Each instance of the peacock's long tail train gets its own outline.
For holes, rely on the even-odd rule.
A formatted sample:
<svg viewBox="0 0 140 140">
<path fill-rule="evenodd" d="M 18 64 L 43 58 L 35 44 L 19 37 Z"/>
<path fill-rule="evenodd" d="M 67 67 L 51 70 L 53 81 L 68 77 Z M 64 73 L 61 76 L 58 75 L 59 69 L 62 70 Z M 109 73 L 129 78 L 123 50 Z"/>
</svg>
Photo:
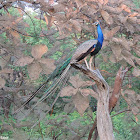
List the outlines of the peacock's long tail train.
<svg viewBox="0 0 140 140">
<path fill-rule="evenodd" d="M 41 102 L 45 100 L 51 93 L 55 93 L 55 91 L 58 87 L 60 85 L 63 83 L 63 79 L 64 81 L 67 74 L 67 73 L 71 66 L 71 64 L 79 62 L 84 60 L 87 67 L 87 68 L 91 69 L 92 60 L 93 56 L 94 56 L 101 50 L 103 41 L 104 39 L 102 30 L 99 24 L 99 22 L 96 22 L 94 23 L 97 27 L 98 38 L 97 39 L 93 39 L 86 41 L 79 46 L 76 50 L 74 54 L 66 60 L 63 64 L 58 66 L 54 71 L 52 74 L 50 74 L 48 78 L 44 84 L 38 88 L 28 100 L 16 111 L 14 112 L 16 112 L 20 111 L 22 107 L 23 107 L 29 102 L 33 99 L 40 89 L 42 89 L 49 81 L 58 77 L 50 86 L 45 92 L 45 93 L 39 100 L 36 105 Z M 91 57 L 90 61 L 89 62 L 89 66 L 86 59 L 89 54 Z"/>
<path fill-rule="evenodd" d="M 42 101 L 46 99 L 57 87 L 59 84 L 65 77 L 70 67 L 70 63 L 71 57 L 68 58 L 68 59 L 63 62 L 65 63 L 60 64 L 62 65 L 57 66 L 55 70 L 54 69 L 53 73 L 51 73 L 45 82 L 32 94 L 32 96 L 28 98 L 28 100 L 23 103 L 20 108 L 19 108 L 12 114 L 15 114 L 19 112 L 25 105 L 26 107 L 26 104 L 30 102 L 37 94 L 50 80 L 54 79 L 59 76 L 61 76 L 55 81 L 54 81 L 52 85 L 46 90 L 44 95 L 41 97 L 37 103 L 33 108 L 32 107 L 32 111 L 34 107 L 35 108 L 35 106 L 37 106 L 37 104 L 38 104 Z"/>
</svg>

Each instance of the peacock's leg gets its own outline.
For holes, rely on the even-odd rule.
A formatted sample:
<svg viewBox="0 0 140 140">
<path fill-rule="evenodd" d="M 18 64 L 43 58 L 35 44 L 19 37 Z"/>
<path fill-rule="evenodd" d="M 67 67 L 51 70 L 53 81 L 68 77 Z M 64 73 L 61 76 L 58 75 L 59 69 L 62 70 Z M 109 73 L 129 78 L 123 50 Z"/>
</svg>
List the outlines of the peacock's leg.
<svg viewBox="0 0 140 140">
<path fill-rule="evenodd" d="M 96 69 L 95 64 L 95 54 L 94 57 L 94 71 Z"/>
<path fill-rule="evenodd" d="M 91 65 L 92 65 L 93 56 L 91 56 L 89 62 L 89 68 L 92 69 Z"/>
<path fill-rule="evenodd" d="M 89 69 L 89 67 L 85 56 L 84 61 L 85 63 L 88 69 Z"/>
</svg>

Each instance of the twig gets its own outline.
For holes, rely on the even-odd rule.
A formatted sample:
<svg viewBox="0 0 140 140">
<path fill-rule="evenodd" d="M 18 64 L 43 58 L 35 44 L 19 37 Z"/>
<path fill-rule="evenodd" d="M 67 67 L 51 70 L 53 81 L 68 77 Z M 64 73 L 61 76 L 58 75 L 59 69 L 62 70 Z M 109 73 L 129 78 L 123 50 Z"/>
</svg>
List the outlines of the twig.
<svg viewBox="0 0 140 140">
<path fill-rule="evenodd" d="M 42 137 L 42 140 L 44 140 L 44 139 L 41 128 L 40 123 L 39 121 L 39 125 L 38 123 L 39 127 L 40 133 Z"/>
<path fill-rule="evenodd" d="M 113 117 L 120 114 L 124 112 L 131 111 L 130 109 L 126 109 L 128 110 L 124 110 L 117 113 L 111 116 L 112 117 Z"/>
</svg>

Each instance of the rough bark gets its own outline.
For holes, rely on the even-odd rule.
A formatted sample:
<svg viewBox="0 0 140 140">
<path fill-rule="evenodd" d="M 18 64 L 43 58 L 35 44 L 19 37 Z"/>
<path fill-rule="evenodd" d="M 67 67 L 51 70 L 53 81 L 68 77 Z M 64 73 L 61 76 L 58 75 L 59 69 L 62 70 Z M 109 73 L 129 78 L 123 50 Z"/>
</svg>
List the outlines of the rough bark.
<svg viewBox="0 0 140 140">
<path fill-rule="evenodd" d="M 120 67 L 119 71 L 117 73 L 115 80 L 113 91 L 111 96 L 109 100 L 109 111 L 113 110 L 111 109 L 115 107 L 120 96 L 121 84 L 122 86 L 123 80 L 125 75 L 128 70 L 128 69 L 127 67 L 124 71 L 122 67 Z M 88 140 L 91 140 L 93 132 L 94 132 L 97 125 L 97 119 L 96 117 L 93 125 L 90 131 L 88 138 Z M 96 136 L 97 138 L 97 134 L 95 134 Z M 93 138 L 94 140 L 96 139 L 94 138 Z"/>
<path fill-rule="evenodd" d="M 109 111 L 113 110 L 111 109 L 115 107 L 120 96 L 121 87 L 123 82 L 124 77 L 126 73 L 128 70 L 128 69 L 127 67 L 124 71 L 123 68 L 124 67 L 120 67 L 119 71 L 117 73 L 115 80 L 113 91 L 111 96 L 109 100 Z"/>
<path fill-rule="evenodd" d="M 99 136 L 101 140 L 112 140 L 114 139 L 112 123 L 111 120 L 108 108 L 109 108 L 109 87 L 107 83 L 104 79 L 97 68 L 97 70 L 90 70 L 79 64 L 75 63 L 76 64 L 72 64 L 73 67 L 80 70 L 81 71 L 90 78 L 94 80 L 97 86 L 98 92 L 99 96 L 97 106 L 97 128 Z"/>
</svg>

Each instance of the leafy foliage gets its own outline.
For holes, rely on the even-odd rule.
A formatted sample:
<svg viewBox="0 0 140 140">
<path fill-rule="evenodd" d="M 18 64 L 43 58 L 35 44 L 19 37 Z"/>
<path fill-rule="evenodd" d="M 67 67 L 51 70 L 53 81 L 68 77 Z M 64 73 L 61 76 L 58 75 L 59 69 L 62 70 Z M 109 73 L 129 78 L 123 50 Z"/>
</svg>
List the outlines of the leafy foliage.
<svg viewBox="0 0 140 140">
<path fill-rule="evenodd" d="M 139 32 L 140 28 L 139 11 L 139 1 L 135 0 L 134 1 L 96 0 L 77 0 L 73 1 L 61 0 L 55 2 L 51 0 L 47 2 L 44 0 L 38 0 L 34 2 L 27 0 L 23 3 L 23 1 L 7 0 L 9 1 L 2 1 L 0 7 L 0 89 L 0 104 L 3 108 L 0 108 L 1 114 L 3 114 L 7 117 L 12 113 L 28 99 L 40 84 L 46 81 L 49 76 L 56 67 L 57 64 L 62 62 L 69 55 L 71 55 L 78 45 L 86 40 L 93 38 L 96 38 L 96 28 L 92 24 L 95 20 L 100 20 L 104 35 L 104 43 L 101 53 L 96 58 L 96 63 L 101 70 L 103 75 L 110 86 L 110 92 L 112 92 L 115 78 L 115 74 L 118 70 L 120 66 L 129 67 L 130 70 L 124 79 L 121 95 L 123 99 L 120 99 L 119 109 L 115 108 L 116 112 L 124 109 L 129 108 L 134 115 L 128 113 L 129 118 L 124 115 L 120 115 L 113 118 L 115 135 L 119 139 L 137 139 L 137 123 L 139 123 L 139 91 L 140 83 L 139 79 L 140 73 L 140 50 L 139 45 L 140 37 Z M 80 117 L 76 112 L 72 112 L 76 109 L 81 115 L 89 109 L 89 104 L 92 104 L 92 97 L 97 98 L 96 86 L 84 76 L 79 76 L 78 72 L 72 71 L 72 75 L 69 80 L 69 83 L 61 90 L 60 97 L 57 104 L 54 107 L 53 115 L 51 117 L 47 115 L 49 124 L 47 127 L 42 121 L 40 124 L 44 138 L 47 134 L 50 137 L 57 136 L 61 139 L 68 139 L 72 136 L 72 139 L 79 139 L 82 137 L 87 139 L 87 135 L 92 122 L 87 116 Z M 37 119 L 43 117 L 49 109 L 56 95 L 55 95 L 48 100 L 40 104 L 44 107 L 36 107 L 33 112 L 33 116 L 37 115 Z M 30 102 L 22 111 L 28 113 L 30 107 L 32 108 L 34 105 L 40 98 L 45 89 L 42 89 L 35 99 Z M 13 126 L 20 121 L 23 114 L 15 115 L 16 120 L 9 120 L 16 122 Z M 41 133 L 39 129 L 32 134 L 36 137 L 40 137 Z M 1 129 L 2 135 L 10 136 L 12 132 L 7 132 Z M 55 118 L 63 110 L 68 113 Z M 28 128 L 25 124 L 22 132 L 27 132 Z M 48 87 L 55 79 L 52 79 L 47 86 Z M 135 127 L 131 131 L 130 123 Z M 124 117 L 127 121 L 122 121 Z M 55 93 L 60 92 L 57 89 Z M 94 102 L 92 106 L 96 106 Z M 129 131 L 125 129 L 129 127 Z M 8 127 L 4 129 L 10 129 Z"/>
</svg>

